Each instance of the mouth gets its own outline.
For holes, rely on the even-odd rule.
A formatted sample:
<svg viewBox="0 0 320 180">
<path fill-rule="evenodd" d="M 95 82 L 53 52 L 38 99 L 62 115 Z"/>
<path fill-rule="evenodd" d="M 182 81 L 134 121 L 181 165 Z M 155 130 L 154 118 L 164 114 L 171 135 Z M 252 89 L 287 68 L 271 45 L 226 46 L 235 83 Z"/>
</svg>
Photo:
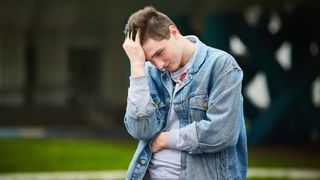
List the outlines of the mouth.
<svg viewBox="0 0 320 180">
<path fill-rule="evenodd" d="M 169 71 L 170 67 L 170 63 L 166 65 L 161 68 L 158 68 L 162 71 Z"/>
<path fill-rule="evenodd" d="M 168 69 L 170 64 L 167 64 L 164 68 L 164 69 Z"/>
</svg>

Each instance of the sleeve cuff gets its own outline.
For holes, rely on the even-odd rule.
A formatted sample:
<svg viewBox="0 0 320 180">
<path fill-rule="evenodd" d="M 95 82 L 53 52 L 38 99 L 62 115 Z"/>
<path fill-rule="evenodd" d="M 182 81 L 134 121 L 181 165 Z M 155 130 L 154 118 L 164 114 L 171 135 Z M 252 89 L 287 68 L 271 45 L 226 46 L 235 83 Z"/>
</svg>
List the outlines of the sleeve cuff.
<svg viewBox="0 0 320 180">
<path fill-rule="evenodd" d="M 168 140 L 168 145 L 170 149 L 178 149 L 177 144 L 178 146 L 179 133 L 179 129 L 173 129 L 169 131 Z"/>
<path fill-rule="evenodd" d="M 193 123 L 185 127 L 178 129 L 173 129 L 169 131 L 168 140 L 168 144 L 169 148 L 173 149 L 177 149 L 183 151 L 187 151 L 190 153 L 192 153 L 198 149 L 199 144 L 196 131 L 196 124 L 194 121 Z"/>
<path fill-rule="evenodd" d="M 131 77 L 129 78 L 130 82 L 130 85 L 129 90 L 132 91 L 141 91 L 150 89 L 148 87 L 147 77 L 145 76 L 141 76 L 139 77 Z"/>
</svg>

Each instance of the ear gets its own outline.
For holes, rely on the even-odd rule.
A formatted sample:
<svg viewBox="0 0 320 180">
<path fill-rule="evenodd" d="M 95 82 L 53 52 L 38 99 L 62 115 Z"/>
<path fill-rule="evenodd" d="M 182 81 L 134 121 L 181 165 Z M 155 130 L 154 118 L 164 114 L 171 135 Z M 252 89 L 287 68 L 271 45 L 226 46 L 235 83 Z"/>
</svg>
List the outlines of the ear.
<svg viewBox="0 0 320 180">
<path fill-rule="evenodd" d="M 177 38 L 180 34 L 180 33 L 176 26 L 172 25 L 170 25 L 169 28 L 170 36 L 175 37 L 173 38 Z"/>
</svg>

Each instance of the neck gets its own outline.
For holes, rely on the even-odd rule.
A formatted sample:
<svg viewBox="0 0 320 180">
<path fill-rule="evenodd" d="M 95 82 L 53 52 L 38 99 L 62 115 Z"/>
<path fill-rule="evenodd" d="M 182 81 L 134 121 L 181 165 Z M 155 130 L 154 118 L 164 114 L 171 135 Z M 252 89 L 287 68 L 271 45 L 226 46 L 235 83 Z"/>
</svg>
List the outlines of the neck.
<svg viewBox="0 0 320 180">
<path fill-rule="evenodd" d="M 181 67 L 185 66 L 190 60 L 193 55 L 193 54 L 195 50 L 195 44 L 191 42 L 187 39 L 184 37 L 182 37 L 181 40 L 182 40 L 184 44 L 184 48 L 182 56 L 181 65 Z"/>
</svg>

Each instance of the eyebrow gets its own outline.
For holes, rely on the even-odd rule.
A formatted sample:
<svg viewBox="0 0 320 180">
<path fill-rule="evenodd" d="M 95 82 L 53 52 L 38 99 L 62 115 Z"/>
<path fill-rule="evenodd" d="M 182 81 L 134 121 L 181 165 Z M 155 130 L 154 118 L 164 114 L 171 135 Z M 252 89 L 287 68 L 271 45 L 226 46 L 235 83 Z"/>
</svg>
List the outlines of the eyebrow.
<svg viewBox="0 0 320 180">
<path fill-rule="evenodd" d="M 153 58 L 157 55 L 162 51 L 163 51 L 164 48 L 161 48 L 155 52 L 151 57 L 152 58 Z"/>
</svg>

